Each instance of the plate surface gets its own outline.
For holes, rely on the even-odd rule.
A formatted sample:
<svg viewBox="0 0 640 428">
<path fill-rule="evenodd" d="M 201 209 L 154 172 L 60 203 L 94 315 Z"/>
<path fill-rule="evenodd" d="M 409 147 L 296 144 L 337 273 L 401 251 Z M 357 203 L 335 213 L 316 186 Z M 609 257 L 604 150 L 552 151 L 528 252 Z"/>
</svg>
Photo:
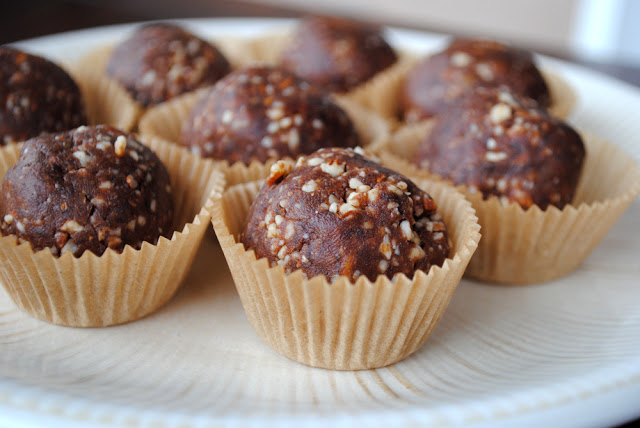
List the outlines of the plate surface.
<svg viewBox="0 0 640 428">
<path fill-rule="evenodd" d="M 636 200 L 583 266 L 566 278 L 540 286 L 500 287 L 463 280 L 436 332 L 416 354 L 392 367 L 362 372 L 336 372 L 310 368 L 285 359 L 263 344 L 246 319 L 225 262 L 211 232 L 204 240 L 189 278 L 173 300 L 153 316 L 128 325 L 101 329 L 75 329 L 53 326 L 22 314 L 0 290 L 0 426 L 17 427 L 157 426 L 170 427 L 249 426 L 388 426 L 427 425 L 436 427 L 469 426 L 607 426 L 640 416 L 640 239 L 640 203 Z M 624 148 L 634 159 L 640 159 L 640 90 L 571 64 L 540 58 L 568 80 L 580 96 L 570 123 L 602 136 Z M 73 60 L 99 45 L 120 39 L 132 26 L 117 26 L 56 35 L 16 44 L 56 60 Z M 290 25 L 291 21 L 254 19 L 184 20 L 193 31 L 210 37 L 251 36 Z M 424 52 L 440 47 L 444 36 L 391 29 L 390 38 L 396 46 Z"/>
</svg>

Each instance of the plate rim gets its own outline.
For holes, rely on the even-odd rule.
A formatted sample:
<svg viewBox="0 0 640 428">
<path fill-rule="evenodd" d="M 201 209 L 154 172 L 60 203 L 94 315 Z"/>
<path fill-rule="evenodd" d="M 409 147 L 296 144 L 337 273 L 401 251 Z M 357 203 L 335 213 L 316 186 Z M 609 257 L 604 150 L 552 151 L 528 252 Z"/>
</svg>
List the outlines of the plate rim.
<svg viewBox="0 0 640 428">
<path fill-rule="evenodd" d="M 579 405 L 587 399 L 599 397 L 603 399 L 614 396 L 617 391 L 627 388 L 640 394 L 640 357 L 636 369 L 620 370 L 627 362 L 607 366 L 606 372 L 615 371 L 618 376 L 599 384 L 585 395 L 571 399 L 564 403 L 550 403 L 546 406 L 538 406 L 522 412 L 516 409 L 510 414 L 497 419 L 487 414 L 487 419 L 467 426 L 481 427 L 488 426 L 497 426 L 508 419 L 521 417 L 530 418 L 529 422 L 542 423 L 546 421 L 536 419 L 536 412 L 552 409 L 557 410 L 570 405 Z M 235 26 L 251 24 L 253 34 L 259 34 L 270 28 L 281 28 L 294 22 L 295 18 L 193 18 L 191 19 L 179 19 L 159 20 L 181 23 L 187 25 L 221 25 L 221 34 Z M 156 20 L 104 26 L 58 33 L 9 43 L 21 47 L 59 42 L 62 40 L 106 34 L 112 39 L 117 32 L 126 31 L 138 25 Z M 561 68 L 585 75 L 591 79 L 596 79 L 606 85 L 614 85 L 623 90 L 631 90 L 633 95 L 640 99 L 640 88 L 607 75 L 564 60 L 540 56 L 545 63 L 558 64 Z M 13 423 L 22 424 L 29 421 L 5 418 L 8 414 L 22 411 L 11 404 L 10 395 L 6 394 L 7 384 L 20 382 L 0 377 L 0 425 Z M 427 416 L 425 409 L 416 406 L 412 409 L 386 409 L 380 414 L 375 415 L 376 419 L 384 414 L 385 419 L 390 416 L 397 423 L 418 421 Z M 386 26 L 394 37 L 414 39 L 440 38 L 446 35 Z M 40 406 L 32 426 L 41 426 L 45 423 L 49 426 L 53 423 L 74 422 L 68 419 L 57 419 L 55 412 L 46 413 Z M 625 412 L 624 419 L 621 412 L 602 422 L 606 423 L 621 423 L 628 419 L 629 415 L 636 417 L 640 416 L 640 407 L 631 412 Z M 290 423 L 300 423 L 299 417 L 287 418 Z M 270 424 L 279 424 L 278 418 L 269 419 Z M 45 394 L 52 393 L 46 388 L 41 388 L 41 392 Z M 79 426 L 87 426 L 85 421 L 78 421 Z M 463 407 L 465 404 L 454 404 L 453 408 Z M 602 379 L 602 373 L 597 376 Z M 38 418 L 53 418 L 39 420 Z M 499 400 L 500 396 L 492 399 Z M 560 386 L 568 386 L 564 383 Z"/>
</svg>

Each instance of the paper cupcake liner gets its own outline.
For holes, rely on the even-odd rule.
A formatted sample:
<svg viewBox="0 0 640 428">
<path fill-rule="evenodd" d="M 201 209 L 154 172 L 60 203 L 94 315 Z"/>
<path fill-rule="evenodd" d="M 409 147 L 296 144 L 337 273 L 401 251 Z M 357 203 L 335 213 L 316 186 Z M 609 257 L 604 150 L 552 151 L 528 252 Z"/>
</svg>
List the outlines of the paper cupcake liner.
<svg viewBox="0 0 640 428">
<path fill-rule="evenodd" d="M 143 317 L 155 311 L 172 297 L 186 276 L 210 221 L 210 202 L 212 196 L 222 191 L 224 179 L 213 163 L 180 151 L 175 146 L 152 140 L 149 145 L 163 162 L 169 171 L 174 194 L 175 210 L 174 233 L 170 240 L 162 236 L 155 246 L 145 241 L 139 251 L 127 245 L 121 254 L 109 249 L 101 257 L 87 251 L 78 259 L 68 252 L 57 258 L 47 249 L 34 252 L 29 243 L 17 244 L 15 236 L 0 237 L 0 279 L 6 292 L 21 310 L 39 319 L 56 324 L 78 327 L 99 327 L 126 323 Z M 0 149 L 0 174 L 4 175 L 7 169 L 18 159 L 21 145 L 12 145 Z"/>
<path fill-rule="evenodd" d="M 549 281 L 566 275 L 577 269 L 604 237 L 640 192 L 640 170 L 636 162 L 621 149 L 593 135 L 582 133 L 587 155 L 573 202 L 561 210 L 552 206 L 543 211 L 536 206 L 524 210 L 516 203 L 502 204 L 498 198 L 493 197 L 483 200 L 481 193 L 469 193 L 465 186 L 459 186 L 475 208 L 482 230 L 482 240 L 467 269 L 466 276 L 485 281 L 507 284 L 531 284 Z M 410 177 L 433 177 L 410 162 L 419 144 L 433 126 L 433 120 L 416 125 L 407 126 L 398 131 L 394 137 L 388 140 L 382 156 L 383 164 L 391 168 L 403 171 Z"/>
<path fill-rule="evenodd" d="M 181 140 L 182 127 L 196 103 L 208 93 L 206 88 L 191 93 L 185 94 L 147 110 L 140 120 L 139 127 L 140 133 L 145 136 L 159 138 L 169 142 L 177 143 Z M 344 96 L 334 96 L 335 102 L 342 107 L 351 119 L 362 142 L 364 147 L 375 146 L 389 137 L 391 130 L 389 122 Z M 241 162 L 231 164 L 227 161 L 216 161 L 220 168 L 225 171 L 227 186 L 253 181 L 264 178 L 268 175 L 270 167 L 274 161 L 269 161 L 265 163 L 253 162 L 248 166 Z"/>
<path fill-rule="evenodd" d="M 87 114 L 88 124 L 93 125 L 105 124 L 114 126 L 124 131 L 129 131 L 133 130 L 141 113 L 141 109 L 124 87 L 114 80 L 107 77 L 101 73 L 97 73 L 88 59 L 85 64 L 69 64 L 64 66 L 67 71 L 78 85 L 83 97 Z"/>
<path fill-rule="evenodd" d="M 352 92 L 348 94 L 350 99 L 390 120 L 402 122 L 402 104 L 401 95 L 405 80 L 407 76 L 420 61 L 415 56 L 403 55 L 402 60 L 394 66 L 382 72 Z M 552 103 L 548 110 L 553 116 L 562 119 L 567 118 L 577 103 L 577 94 L 567 81 L 553 70 L 542 66 L 540 70 L 550 91 Z"/>
<path fill-rule="evenodd" d="M 406 358 L 422 345 L 440 320 L 478 243 L 479 227 L 472 206 L 461 194 L 446 184 L 420 179 L 416 184 L 427 191 L 436 201 L 450 233 L 452 247 L 450 256 L 441 267 L 432 267 L 428 273 L 417 271 L 411 280 L 404 275 L 397 275 L 393 281 L 382 275 L 373 283 L 363 276 L 353 285 L 345 276 L 330 284 L 323 275 L 309 279 L 299 270 L 287 275 L 282 266 L 270 267 L 266 259 L 257 260 L 254 251 L 246 251 L 238 239 L 249 208 L 262 182 L 246 183 L 229 188 L 213 206 L 212 221 L 250 323 L 267 344 L 286 357 L 310 366 L 341 370 L 356 370 L 382 367 Z"/>
<path fill-rule="evenodd" d="M 251 50 L 251 53 L 256 62 L 274 65 L 278 63 L 281 54 L 284 49 L 291 41 L 291 36 L 289 31 L 285 32 L 281 31 L 266 34 L 255 38 L 250 42 L 249 46 Z"/>
</svg>

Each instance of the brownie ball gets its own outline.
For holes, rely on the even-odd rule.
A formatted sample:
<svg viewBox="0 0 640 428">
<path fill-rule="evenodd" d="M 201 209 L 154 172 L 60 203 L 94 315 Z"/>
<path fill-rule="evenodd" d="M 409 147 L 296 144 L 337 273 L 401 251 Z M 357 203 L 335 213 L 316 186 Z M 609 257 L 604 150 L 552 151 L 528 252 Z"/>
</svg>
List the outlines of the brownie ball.
<svg viewBox="0 0 640 428">
<path fill-rule="evenodd" d="M 300 268 L 309 277 L 323 274 L 331 281 L 340 276 L 347 276 L 354 282 L 361 274 L 373 281 L 381 274 L 391 278 L 400 272 L 412 277 L 416 270 L 428 271 L 431 266 L 442 266 L 450 251 L 447 230 L 433 199 L 408 179 L 360 155 L 360 149 L 324 148 L 306 157 L 301 157 L 295 165 L 288 161 L 278 161 L 271 169 L 271 174 L 257 196 L 249 212 L 241 239 L 247 249 L 255 250 L 257 258 L 267 258 L 272 266 L 282 264 L 288 273 Z"/>
<path fill-rule="evenodd" d="M 83 98 L 78 87 L 72 78 L 59 66 L 41 57 L 32 55 L 10 47 L 0 47 L 0 144 L 5 144 L 22 141 L 45 132 L 58 132 L 68 130 L 87 123 Z"/>
<path fill-rule="evenodd" d="M 552 117 L 532 99 L 520 97 L 498 88 L 478 88 L 476 93 L 451 106 L 445 113 L 437 118 L 434 127 L 418 150 L 416 160 L 420 166 L 456 183 L 469 186 L 470 190 L 482 192 L 484 198 L 494 195 L 506 200 L 515 201 L 525 209 L 535 204 L 544 210 L 549 204 L 561 208 L 571 202 L 577 186 L 585 155 L 585 148 L 579 135 L 565 123 Z"/>
<path fill-rule="evenodd" d="M 273 67 L 255 66 L 236 71 L 220 81 L 193 109 L 188 120 L 184 123 L 181 141 L 183 145 L 190 147 L 191 151 L 202 156 L 249 164 L 253 160 L 264 162 L 270 158 L 295 157 L 329 146 L 354 147 L 359 144 L 359 137 L 349 117 L 332 99 L 329 94 L 289 72 Z"/>
<path fill-rule="evenodd" d="M 145 107 L 163 102 L 180 94 L 213 84 L 232 70 L 228 61 L 216 47 L 175 25 L 164 23 L 146 25 L 140 28 L 129 38 L 118 45 L 113 52 L 107 66 L 107 73 L 121 83 L 132 95 L 136 101 Z"/>
<path fill-rule="evenodd" d="M 126 244 L 139 249 L 144 241 L 156 243 L 158 238 L 171 232 L 173 209 L 169 175 L 165 167 L 152 151 L 138 142 L 134 136 L 108 126 L 84 126 L 60 134 L 45 134 L 25 142 L 18 161 L 6 174 L 0 190 L 0 229 L 3 235 L 15 235 L 22 241 L 29 241 L 35 251 L 48 247 L 55 256 L 70 252 L 79 257 L 86 249 L 100 256 L 108 247 L 121 252 Z"/>
<path fill-rule="evenodd" d="M 343 18 L 322 16 L 309 16 L 302 19 L 292 37 L 292 43 L 286 47 L 280 57 L 281 65 L 292 72 L 333 92 L 345 92 L 368 80 L 397 61 L 397 55 L 384 38 L 381 27 Z"/>
<path fill-rule="evenodd" d="M 440 114 L 453 102 L 458 98 L 473 92 L 477 87 L 491 87 L 506 86 L 512 93 L 535 99 L 541 107 L 548 107 L 551 102 L 548 88 L 541 74 L 537 68 L 530 52 L 510 47 L 494 41 L 465 39 L 455 39 L 444 51 L 427 58 L 417 65 L 408 75 L 403 88 L 402 99 L 405 122 L 415 122 Z"/>
</svg>

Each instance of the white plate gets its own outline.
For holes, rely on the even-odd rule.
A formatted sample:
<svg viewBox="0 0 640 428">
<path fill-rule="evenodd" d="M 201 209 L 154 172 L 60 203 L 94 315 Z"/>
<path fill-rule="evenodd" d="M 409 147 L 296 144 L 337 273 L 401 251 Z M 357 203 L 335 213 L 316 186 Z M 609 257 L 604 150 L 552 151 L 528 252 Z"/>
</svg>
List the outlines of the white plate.
<svg viewBox="0 0 640 428">
<path fill-rule="evenodd" d="M 566 278 L 544 285 L 510 288 L 463 281 L 437 331 L 415 355 L 392 367 L 364 372 L 336 372 L 309 368 L 285 359 L 264 345 L 248 324 L 224 262 L 211 236 L 205 240 L 190 276 L 175 298 L 155 315 L 128 325 L 103 329 L 75 329 L 52 326 L 23 315 L 0 291 L 0 426 L 86 427 L 91 426 L 152 426 L 175 427 L 236 426 L 364 426 L 369 427 L 427 425 L 441 427 L 464 426 L 607 426 L 640 416 L 640 239 L 640 205 L 637 200 L 581 268 Z M 580 99 L 570 121 L 578 127 L 592 131 L 625 148 L 632 157 L 640 158 L 640 90 L 573 65 L 541 58 L 556 68 L 579 93 Z M 76 58 L 97 45 L 118 39 L 130 26 L 115 26 L 52 36 L 19 43 L 22 47 L 62 61 Z M 194 31 L 212 37 L 251 35 L 291 24 L 288 20 L 187 20 Z M 395 45 L 425 51 L 439 46 L 443 36 L 395 30 L 390 33 Z"/>
</svg>

